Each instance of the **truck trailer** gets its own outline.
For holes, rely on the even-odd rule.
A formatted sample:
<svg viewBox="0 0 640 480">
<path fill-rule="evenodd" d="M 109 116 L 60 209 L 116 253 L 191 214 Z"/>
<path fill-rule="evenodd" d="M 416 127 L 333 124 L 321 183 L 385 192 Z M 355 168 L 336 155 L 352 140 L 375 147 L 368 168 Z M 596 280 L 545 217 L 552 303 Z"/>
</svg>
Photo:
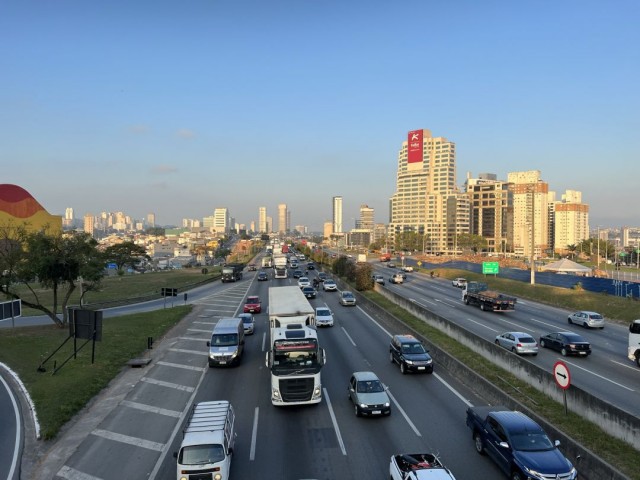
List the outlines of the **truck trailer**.
<svg viewBox="0 0 640 480">
<path fill-rule="evenodd" d="M 466 283 L 463 288 L 462 295 L 462 301 L 468 305 L 478 305 L 481 310 L 498 311 L 506 311 L 515 310 L 516 298 L 495 291 L 489 290 L 486 283 L 472 281 Z"/>
</svg>

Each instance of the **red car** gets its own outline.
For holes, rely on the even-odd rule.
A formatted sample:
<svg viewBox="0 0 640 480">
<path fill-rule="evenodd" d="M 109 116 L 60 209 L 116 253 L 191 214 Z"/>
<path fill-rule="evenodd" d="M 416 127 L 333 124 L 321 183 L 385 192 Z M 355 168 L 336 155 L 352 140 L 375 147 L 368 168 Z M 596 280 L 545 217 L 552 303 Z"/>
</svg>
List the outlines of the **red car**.
<svg viewBox="0 0 640 480">
<path fill-rule="evenodd" d="M 259 296 L 248 296 L 243 309 L 244 313 L 261 313 L 261 302 Z"/>
</svg>

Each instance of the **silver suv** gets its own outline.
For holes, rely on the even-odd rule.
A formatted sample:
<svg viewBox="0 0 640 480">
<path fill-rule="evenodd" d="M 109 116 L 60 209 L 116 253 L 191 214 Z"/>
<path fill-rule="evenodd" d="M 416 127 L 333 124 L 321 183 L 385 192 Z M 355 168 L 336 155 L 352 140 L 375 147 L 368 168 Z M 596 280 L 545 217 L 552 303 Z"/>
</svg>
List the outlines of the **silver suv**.
<svg viewBox="0 0 640 480">
<path fill-rule="evenodd" d="M 340 295 L 340 304 L 344 306 L 355 306 L 356 304 L 356 299 L 353 293 L 349 291 L 342 291 Z"/>
</svg>

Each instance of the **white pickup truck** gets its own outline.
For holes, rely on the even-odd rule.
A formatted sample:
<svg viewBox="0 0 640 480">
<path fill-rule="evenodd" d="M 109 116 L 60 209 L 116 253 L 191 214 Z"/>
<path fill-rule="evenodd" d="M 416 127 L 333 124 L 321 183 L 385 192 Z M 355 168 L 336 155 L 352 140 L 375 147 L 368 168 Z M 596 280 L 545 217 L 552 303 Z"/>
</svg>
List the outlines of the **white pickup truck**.
<svg viewBox="0 0 640 480">
<path fill-rule="evenodd" d="M 421 454 L 400 454 L 392 456 L 390 462 L 390 476 L 391 480 L 456 480 L 453 475 L 439 460 L 436 455 L 429 453 L 423 453 Z"/>
</svg>

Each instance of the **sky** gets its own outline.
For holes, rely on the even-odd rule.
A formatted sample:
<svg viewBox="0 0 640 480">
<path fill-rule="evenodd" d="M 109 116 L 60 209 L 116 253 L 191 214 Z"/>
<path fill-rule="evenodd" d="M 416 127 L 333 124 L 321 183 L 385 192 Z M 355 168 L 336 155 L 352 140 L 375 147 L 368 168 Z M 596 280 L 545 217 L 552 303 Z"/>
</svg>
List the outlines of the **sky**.
<svg viewBox="0 0 640 480">
<path fill-rule="evenodd" d="M 398 153 L 410 130 L 425 129 L 456 144 L 457 184 L 462 185 L 468 173 L 494 173 L 505 180 L 510 171 L 539 170 L 552 191 L 579 190 L 590 207 L 591 227 L 640 226 L 637 196 L 640 180 L 640 1 L 615 1 L 379 0 L 214 0 L 58 1 L 2 0 L 0 12 L 0 183 L 16 184 L 30 192 L 49 213 L 61 215 L 71 206 L 76 216 L 122 211 L 140 220 L 153 211 L 159 225 L 181 225 L 182 218 L 202 218 L 225 206 L 238 223 L 257 222 L 260 205 L 277 221 L 277 204 L 287 203 L 293 224 L 319 231 L 332 216 L 332 196 L 343 196 L 345 230 L 353 227 L 362 203 L 375 209 L 375 221 L 387 223 L 389 199 L 395 190 Z"/>
</svg>

